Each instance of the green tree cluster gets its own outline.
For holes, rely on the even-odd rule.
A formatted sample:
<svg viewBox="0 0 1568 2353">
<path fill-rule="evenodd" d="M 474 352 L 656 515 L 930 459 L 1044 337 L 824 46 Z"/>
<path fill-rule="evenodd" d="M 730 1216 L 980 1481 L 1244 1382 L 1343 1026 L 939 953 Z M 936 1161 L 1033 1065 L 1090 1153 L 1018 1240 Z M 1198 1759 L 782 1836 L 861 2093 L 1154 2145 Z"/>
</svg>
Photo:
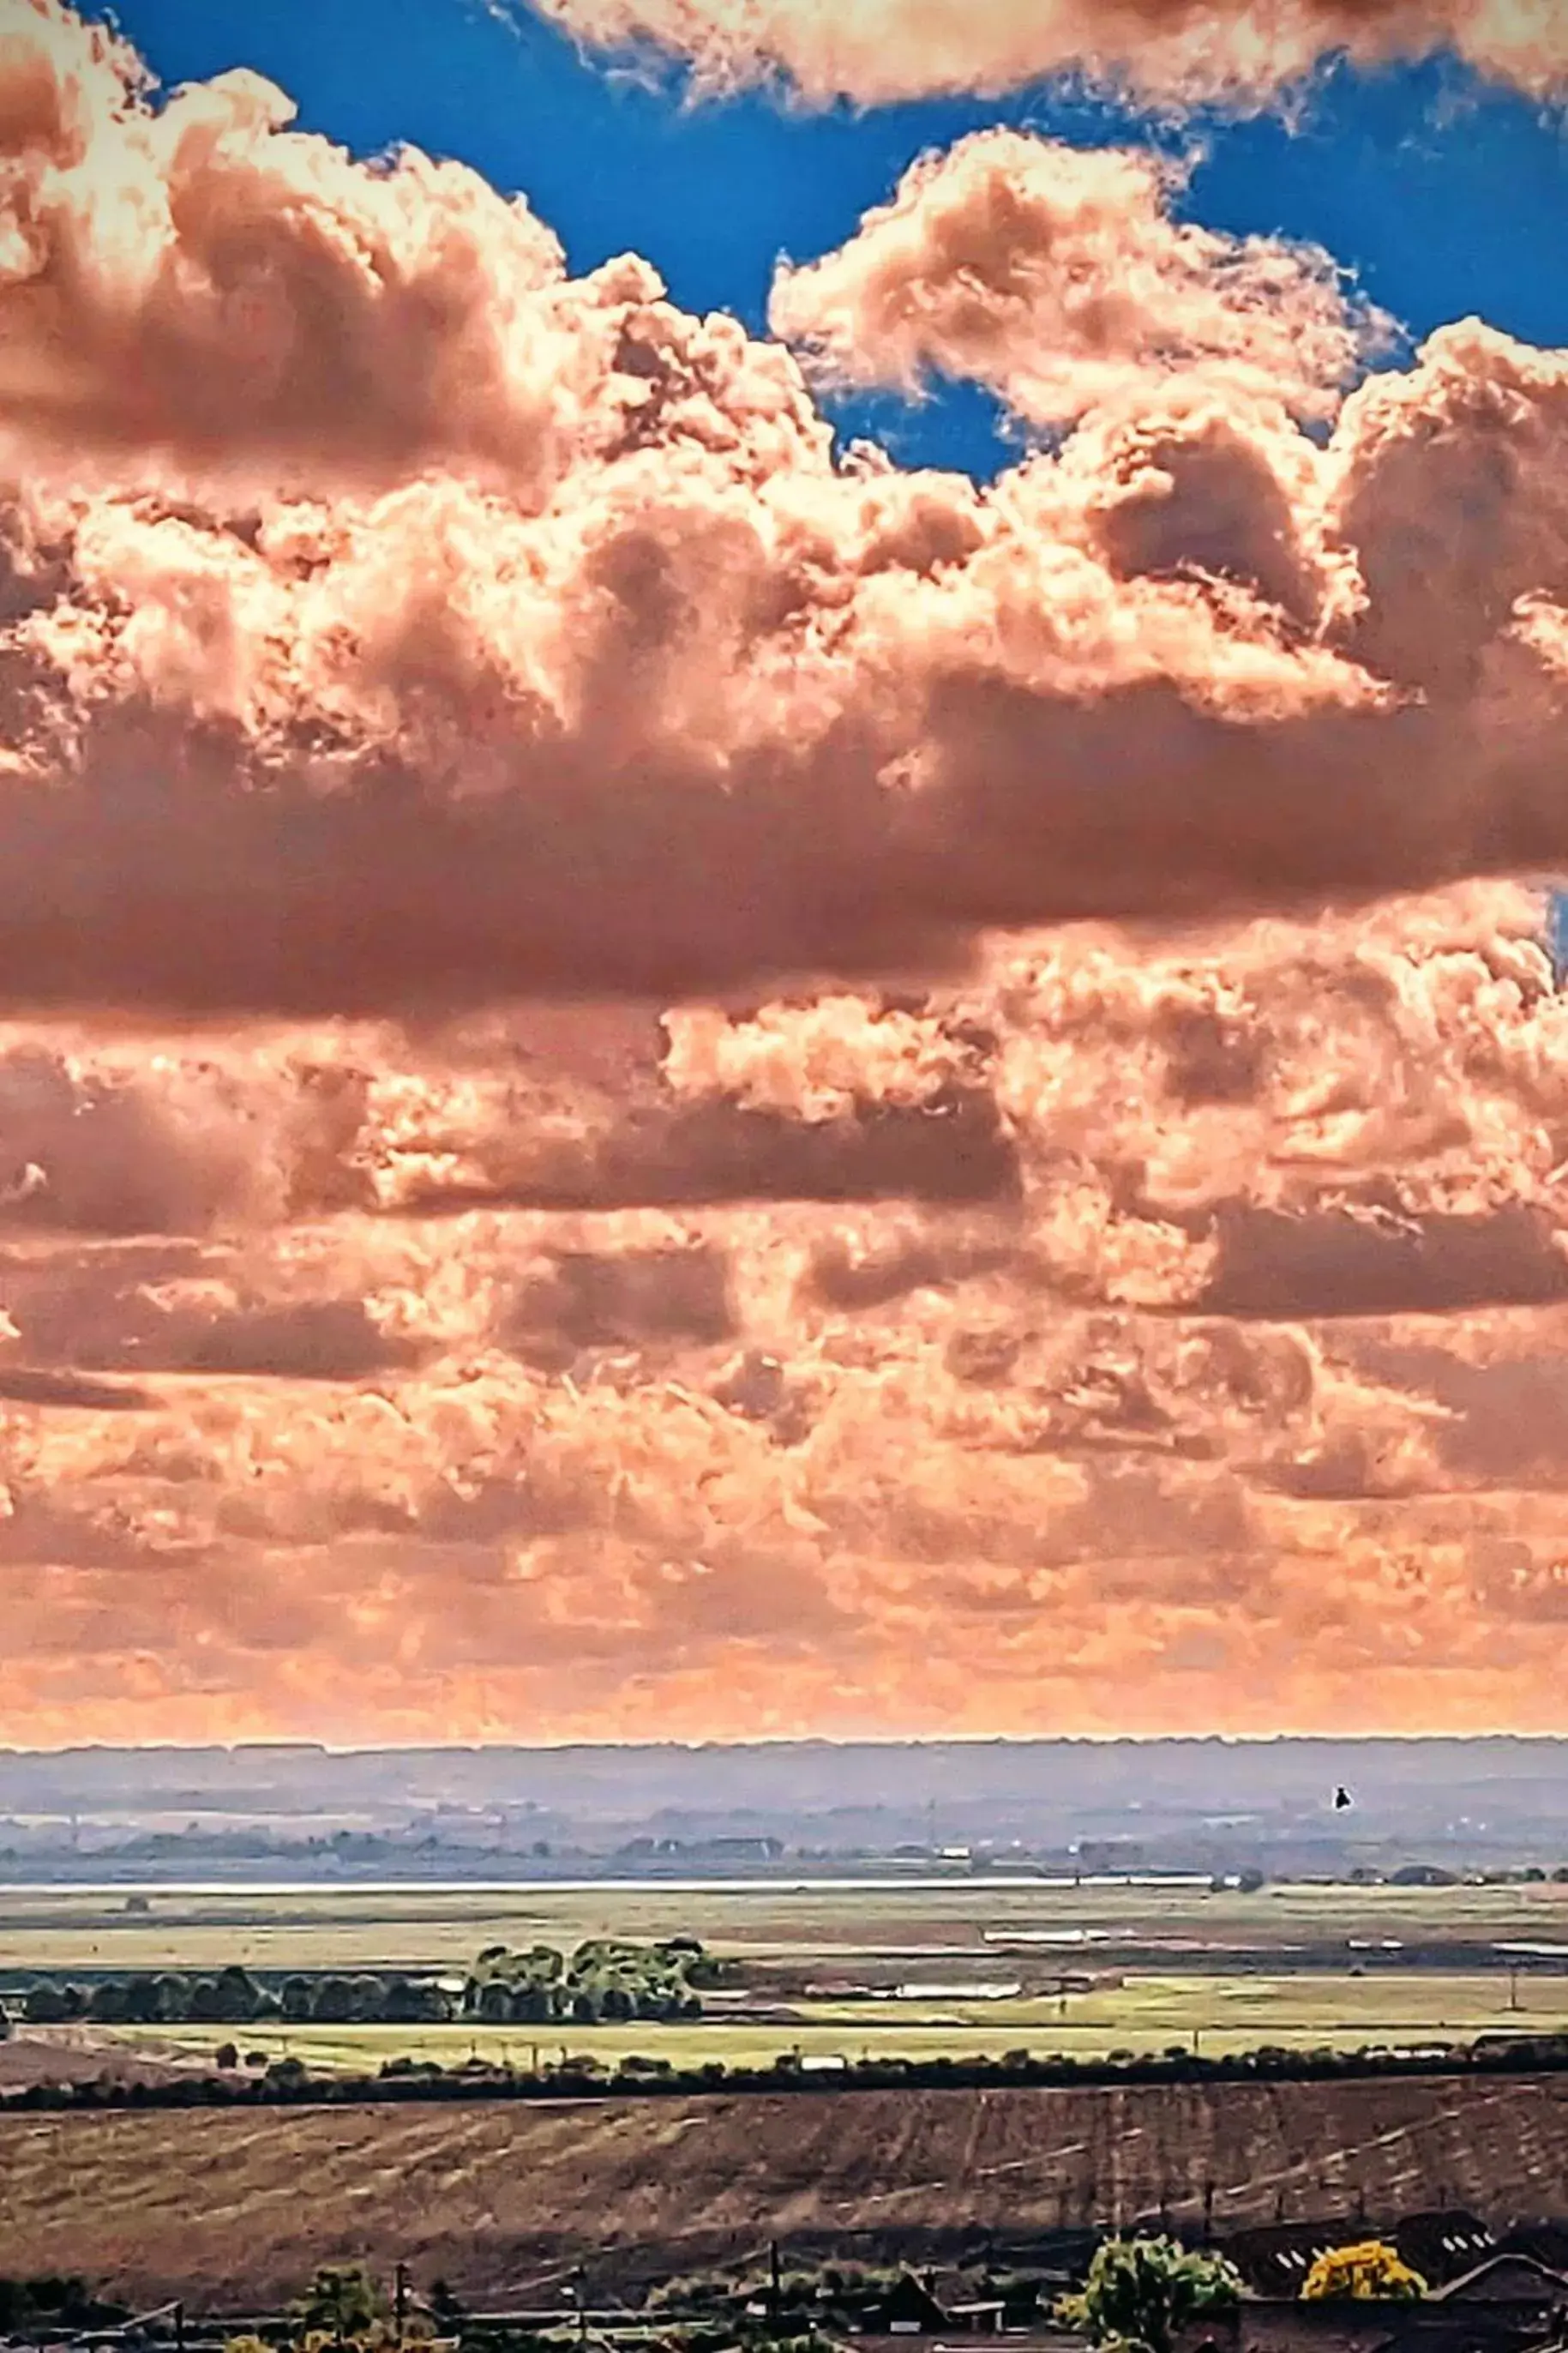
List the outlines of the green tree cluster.
<svg viewBox="0 0 1568 2353">
<path fill-rule="evenodd" d="M 1063 2299 L 1058 2312 L 1068 2326 L 1081 2328 L 1096 2345 L 1144 2348 L 1142 2353 L 1170 2353 L 1176 2332 L 1200 2316 L 1235 2306 L 1243 2285 L 1236 2269 L 1219 2256 L 1186 2249 L 1169 2237 L 1107 2240 L 1095 2251 L 1083 2291 Z"/>
<path fill-rule="evenodd" d="M 537 1945 L 523 1952 L 495 1945 L 480 1952 L 466 1980 L 463 1997 L 464 2014 L 493 2022 L 547 2023 L 568 2020 L 582 2025 L 608 2021 L 693 2019 L 703 2013 L 699 1987 L 712 1967 L 697 1939 L 682 1937 L 647 1946 L 613 1938 L 588 1939 L 567 1957 L 552 1947 Z"/>
</svg>

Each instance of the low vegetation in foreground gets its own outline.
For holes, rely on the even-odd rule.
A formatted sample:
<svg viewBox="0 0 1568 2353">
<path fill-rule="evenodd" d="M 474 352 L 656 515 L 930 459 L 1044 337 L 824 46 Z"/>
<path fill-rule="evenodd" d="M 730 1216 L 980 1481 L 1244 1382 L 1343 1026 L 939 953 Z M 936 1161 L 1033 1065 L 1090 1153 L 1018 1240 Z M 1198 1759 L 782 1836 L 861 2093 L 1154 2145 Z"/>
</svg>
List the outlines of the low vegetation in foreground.
<svg viewBox="0 0 1568 2353">
<path fill-rule="evenodd" d="M 235 2353 L 382 2353 L 405 2346 L 447 2348 L 447 2353 L 552 2353 L 591 2332 L 598 2342 L 629 2341 L 675 2353 L 819 2352 L 855 2334 L 879 2334 L 900 2326 L 925 2333 L 946 2317 L 933 2295 L 934 2275 L 869 2264 L 780 2265 L 776 2246 L 770 2268 L 669 2276 L 632 2300 L 590 2313 L 585 2275 L 579 2269 L 556 2284 L 554 2304 L 503 2312 L 475 2309 L 442 2277 L 417 2287 L 402 2263 L 387 2284 L 359 2262 L 323 2263 L 283 2311 L 226 2332 L 221 2319 L 197 2325 L 200 2343 Z M 1063 2292 L 1059 2273 L 990 2265 L 953 2276 L 974 2310 L 997 2316 L 994 2327 L 1016 2333 L 1049 2327 L 1110 2353 L 1173 2353 L 1194 2324 L 1235 2309 L 1247 2291 L 1243 2276 L 1223 2252 L 1163 2233 L 1100 2236 L 1075 2267 L 1079 2284 Z M 1427 2296 L 1427 2284 L 1388 2243 L 1373 2239 L 1324 2250 L 1300 2287 L 1301 2301 L 1414 2303 Z M 135 2316 L 75 2280 L 0 2281 L 0 2324 L 19 2336 L 122 2329 Z M 144 2316 L 136 2326 L 153 2339 L 169 2330 L 171 2313 Z M 184 2341 L 183 2306 L 174 2332 Z"/>
</svg>

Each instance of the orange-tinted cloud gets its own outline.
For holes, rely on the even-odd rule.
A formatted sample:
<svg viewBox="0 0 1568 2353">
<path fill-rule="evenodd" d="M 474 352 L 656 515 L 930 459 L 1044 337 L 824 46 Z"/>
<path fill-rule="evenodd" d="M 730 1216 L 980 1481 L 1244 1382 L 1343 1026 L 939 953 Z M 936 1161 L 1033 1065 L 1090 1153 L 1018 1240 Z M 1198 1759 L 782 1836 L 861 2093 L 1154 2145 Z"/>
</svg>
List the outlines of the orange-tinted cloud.
<svg viewBox="0 0 1568 2353">
<path fill-rule="evenodd" d="M 722 1099 L 808 1130 L 883 1105 L 939 1108 L 955 1071 L 993 1100 L 1017 1163 L 1010 1198 L 937 1209 L 909 1198 L 575 1210 L 466 1209 L 438 1222 L 359 1207 L 304 1219 L 263 1201 L 155 1242 L 16 1231 L 0 1273 L 11 1337 L 0 1377 L 7 1500 L 0 1561 L 17 1630 L 5 1701 L 38 1737 L 82 1731 L 111 1694 L 118 1722 L 184 1731 L 496 1732 L 525 1721 L 550 1734 L 756 1730 L 1550 1724 L 1568 1535 L 1568 1428 L 1546 1373 L 1568 1327 L 1568 1002 L 1552 993 L 1529 895 L 1494 888 L 1305 928 L 1268 922 L 1131 952 L 1107 934 L 1066 933 L 998 945 L 965 987 L 894 1004 L 827 997 L 669 1025 L 651 1100 Z M 476 1166 L 519 1100 L 458 1031 L 419 1051 L 384 1036 L 347 1159 L 376 1200 L 477 1188 Z M 594 1082 L 626 1066 L 585 1018 L 518 1050 L 561 1134 L 615 1119 Z M 188 1103 L 193 1076 L 171 1040 L 135 1073 L 149 1100 Z"/>
<path fill-rule="evenodd" d="M 1562 433 L 1568 362 L 1474 326 L 1444 331 L 1414 365 L 1354 392 L 1323 448 L 1287 412 L 1332 401 L 1367 322 L 1320 258 L 1173 225 L 1151 167 L 999 133 L 924 171 L 842 251 L 782 285 L 780 313 L 853 375 L 944 366 L 984 375 L 1026 415 L 1081 417 L 1067 442 L 980 491 L 960 479 L 834 460 L 831 434 L 784 348 L 678 311 L 635 258 L 573 281 L 542 225 L 468 174 L 409 156 L 381 171 L 287 127 L 285 101 L 243 74 L 150 104 L 124 52 L 46 0 L 29 0 L 0 58 L 1 237 L 0 439 L 5 623 L 0 633 L 0 1002 L 13 1008 L 332 1017 L 481 1007 L 527 993 L 675 997 L 805 977 L 952 972 L 990 926 L 1307 903 L 1564 860 Z"/>
<path fill-rule="evenodd" d="M 851 375 L 967 369 L 1063 435 L 986 490 L 859 451 L 845 460 L 788 352 L 672 307 L 636 258 L 573 281 L 547 229 L 469 175 L 411 158 L 377 172 L 289 130 L 277 95 L 241 77 L 153 108 L 125 52 L 41 0 L 26 0 L 0 58 L 0 1698 L 12 1738 L 306 1730 L 324 1736 L 1554 1725 L 1568 1527 L 1568 1450 L 1549 1366 L 1568 1326 L 1568 1026 L 1519 875 L 1568 858 L 1568 362 L 1468 322 L 1334 403 L 1363 322 L 1318 259 L 1177 230 L 1139 166 L 1012 140 L 961 149 L 785 294 L 798 329 Z M 1047 256 L 1064 206 L 1102 301 L 1065 298 Z"/>
<path fill-rule="evenodd" d="M 811 349 L 838 378 L 916 391 L 931 374 L 984 382 L 1027 422 L 1047 427 L 1074 421 L 1100 404 L 1175 378 L 1283 403 L 1303 417 L 1331 415 L 1355 371 L 1389 329 L 1367 306 L 1352 303 L 1328 255 L 1269 238 L 1225 237 L 1170 216 L 1184 174 L 1166 159 L 1131 150 L 1084 150 L 1007 129 L 978 132 L 911 167 L 890 203 L 868 214 L 846 247 L 804 268 L 783 268 L 773 288 L 770 323 L 785 341 Z"/>
<path fill-rule="evenodd" d="M 624 50 L 646 46 L 690 62 L 703 86 L 721 90 L 782 78 L 813 103 L 845 98 L 873 105 L 940 94 L 998 95 L 1044 77 L 1071 73 L 1118 85 L 1148 102 L 1209 100 L 1256 105 L 1302 79 L 1322 62 L 1342 53 L 1363 67 L 1454 50 L 1481 75 L 1546 98 L 1568 82 L 1568 32 L 1553 0 L 865 0 L 852 10 L 829 0 L 490 0 L 496 14 L 519 13 L 525 5 L 592 46 Z"/>
</svg>

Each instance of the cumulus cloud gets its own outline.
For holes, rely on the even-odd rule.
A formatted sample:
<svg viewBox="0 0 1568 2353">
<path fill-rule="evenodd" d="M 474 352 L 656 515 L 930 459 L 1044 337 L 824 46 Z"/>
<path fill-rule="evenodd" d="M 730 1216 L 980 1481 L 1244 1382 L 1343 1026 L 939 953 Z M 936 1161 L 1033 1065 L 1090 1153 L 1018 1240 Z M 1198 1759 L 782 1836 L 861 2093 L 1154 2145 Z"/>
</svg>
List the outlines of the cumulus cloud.
<svg viewBox="0 0 1568 2353">
<path fill-rule="evenodd" d="M 803 268 L 784 267 L 774 283 L 770 317 L 775 333 L 815 353 L 839 379 L 917 391 L 931 374 L 976 380 L 996 391 L 1017 416 L 1042 427 L 1073 422 L 1093 407 L 1177 376 L 1281 402 L 1304 416 L 1331 415 L 1358 366 L 1390 329 L 1369 307 L 1352 303 L 1328 255 L 1274 238 L 1224 236 L 1171 217 L 1184 168 L 1144 151 L 1082 149 L 1009 130 L 989 130 L 912 165 L 890 203 L 868 214 L 846 247 Z"/>
<path fill-rule="evenodd" d="M 1153 167 L 1005 135 L 926 165 L 840 250 L 784 281 L 778 322 L 843 375 L 979 375 L 1048 439 L 991 488 L 847 455 L 785 347 L 678 311 L 635 257 L 575 280 L 528 208 L 415 155 L 372 168 L 289 128 L 285 100 L 243 75 L 158 102 L 123 47 L 43 0 L 25 0 L 0 47 L 0 1542 L 8 1632 L 0 1697 L 16 1737 L 73 1738 L 115 1718 L 151 1736 L 833 1731 L 1555 1723 L 1568 1499 L 1552 1363 L 1567 1314 L 1568 1026 L 1521 876 L 1568 858 L 1568 360 L 1464 322 L 1344 394 L 1370 322 L 1321 258 L 1192 229 Z"/>
<path fill-rule="evenodd" d="M 1553 0 L 996 0 L 981 9 L 963 0 L 868 0 L 851 11 L 831 0 L 491 0 L 497 14 L 520 14 L 523 4 L 589 45 L 620 50 L 653 47 L 690 62 L 702 87 L 717 90 L 783 79 L 815 104 L 845 98 L 868 105 L 962 92 L 994 97 L 1042 78 L 1070 73 L 1120 87 L 1148 102 L 1261 104 L 1310 74 L 1321 62 L 1342 55 L 1363 67 L 1455 51 L 1480 75 L 1549 98 L 1568 82 L 1568 35 Z"/>
<path fill-rule="evenodd" d="M 1351 395 L 1324 448 L 1289 412 L 1331 408 L 1371 324 L 1321 257 L 1177 223 L 1154 165 L 996 133 L 923 168 L 843 249 L 780 285 L 780 320 L 851 375 L 968 370 L 1072 433 L 983 493 L 963 480 L 835 459 L 831 431 L 785 347 L 678 311 L 635 257 L 573 280 L 547 229 L 468 173 L 409 154 L 373 167 L 289 127 L 281 98 L 243 74 L 154 101 L 124 47 L 45 0 L 28 0 L 1 56 L 0 714 L 0 1003 L 16 1012 L 382 1017 L 497 1006 L 523 994 L 670 998 L 959 971 L 990 926 L 1315 903 L 1568 858 L 1558 776 L 1563 737 L 1562 424 L 1568 363 L 1472 324 Z"/>
<path fill-rule="evenodd" d="M 366 172 L 325 141 L 291 133 L 292 102 L 261 78 L 243 69 L 175 92 L 160 110 L 145 104 L 150 79 L 127 45 L 48 0 L 19 0 L 0 52 L 0 147 L 7 160 L 0 388 L 5 415 L 66 448 L 163 446 L 308 470 L 370 475 L 437 453 L 487 459 L 546 483 L 583 336 L 552 331 L 549 304 L 563 276 L 559 244 L 522 205 L 510 205 L 468 170 L 407 153 L 387 172 Z"/>
</svg>

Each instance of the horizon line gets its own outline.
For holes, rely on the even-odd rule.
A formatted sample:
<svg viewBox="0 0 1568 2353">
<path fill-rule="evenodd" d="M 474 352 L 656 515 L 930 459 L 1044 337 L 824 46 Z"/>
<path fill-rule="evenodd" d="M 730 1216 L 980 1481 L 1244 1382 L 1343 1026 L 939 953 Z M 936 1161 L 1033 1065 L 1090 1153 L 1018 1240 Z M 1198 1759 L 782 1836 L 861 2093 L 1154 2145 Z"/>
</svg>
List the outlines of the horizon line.
<svg viewBox="0 0 1568 2353">
<path fill-rule="evenodd" d="M 1044 1734 L 884 1736 L 771 1735 L 749 1740 L 590 1740 L 530 1741 L 514 1737 L 489 1740 L 334 1743 L 303 1737 L 250 1738 L 233 1741 L 80 1741 L 32 1748 L 0 1744 L 0 1762 L 108 1755 L 159 1756 L 307 1754 L 331 1758 L 410 1756 L 468 1757 L 512 1751 L 540 1756 L 586 1753 L 604 1756 L 656 1753 L 693 1756 L 815 1749 L 847 1750 L 1217 1747 L 1230 1748 L 1481 1746 L 1502 1745 L 1568 1748 L 1568 1734 L 1503 1732 L 1403 1732 L 1371 1733 Z"/>
</svg>

